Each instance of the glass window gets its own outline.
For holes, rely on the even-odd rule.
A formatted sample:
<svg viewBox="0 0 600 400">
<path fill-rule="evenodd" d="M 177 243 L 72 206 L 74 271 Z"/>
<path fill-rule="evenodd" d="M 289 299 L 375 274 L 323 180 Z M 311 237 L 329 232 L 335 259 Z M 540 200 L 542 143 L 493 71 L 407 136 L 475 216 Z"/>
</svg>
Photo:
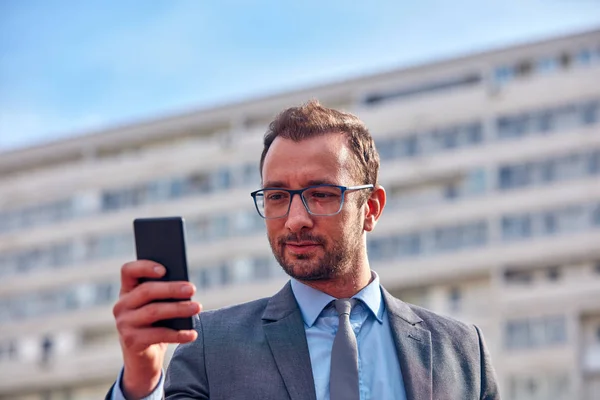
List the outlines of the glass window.
<svg viewBox="0 0 600 400">
<path fill-rule="evenodd" d="M 558 281 L 561 277 L 561 271 L 560 267 L 556 266 L 552 266 L 547 269 L 546 274 L 549 280 L 552 281 Z"/>
<path fill-rule="evenodd" d="M 260 257 L 253 260 L 253 275 L 255 279 L 261 279 L 270 278 L 273 274 L 272 264 L 273 264 L 271 257 Z"/>
<path fill-rule="evenodd" d="M 105 211 L 117 210 L 119 207 L 117 194 L 112 192 L 107 192 L 102 194 L 102 210 Z"/>
<path fill-rule="evenodd" d="M 432 132 L 430 137 L 433 144 L 433 150 L 440 150 L 451 149 L 455 148 L 459 146 L 459 132 L 458 127 L 450 127 L 448 128 L 440 129 Z"/>
<path fill-rule="evenodd" d="M 252 280 L 254 277 L 254 263 L 252 259 L 246 258 L 240 258 L 235 260 L 234 260 L 228 268 L 230 281 L 238 283 L 245 282 Z"/>
<path fill-rule="evenodd" d="M 551 235 L 556 233 L 558 229 L 557 227 L 557 223 L 556 216 L 553 212 L 546 212 L 541 215 L 542 221 L 542 234 L 546 234 Z"/>
<path fill-rule="evenodd" d="M 254 233 L 263 228 L 264 226 L 264 221 L 258 214 L 255 210 L 250 211 L 241 211 L 237 212 L 234 216 L 234 222 L 232 232 L 235 234 L 243 234 Z"/>
<path fill-rule="evenodd" d="M 178 179 L 173 179 L 170 183 L 169 197 L 175 199 L 182 197 L 185 193 L 185 185 L 186 183 L 184 178 L 176 178 Z"/>
<path fill-rule="evenodd" d="M 382 160 L 387 160 L 407 158 L 413 157 L 419 154 L 420 152 L 417 134 L 413 134 L 406 136 L 381 139 L 377 141 L 377 148 Z"/>
<path fill-rule="evenodd" d="M 229 236 L 229 220 L 228 215 L 216 215 L 211 220 L 211 239 L 223 238 Z"/>
<path fill-rule="evenodd" d="M 449 185 L 445 185 L 443 190 L 445 199 L 450 200 L 456 199 L 459 195 L 459 191 L 457 185 L 455 184 L 447 184 Z"/>
<path fill-rule="evenodd" d="M 210 176 L 206 173 L 199 172 L 191 175 L 185 178 L 183 182 L 183 195 L 193 195 L 205 193 L 209 192 L 211 188 L 210 181 Z"/>
<path fill-rule="evenodd" d="M 508 216 L 502 217 L 502 233 L 504 241 L 516 240 L 528 238 L 532 235 L 531 228 L 531 217 L 528 213 L 523 215 Z"/>
<path fill-rule="evenodd" d="M 487 192 L 487 176 L 486 171 L 482 168 L 478 168 L 470 171 L 465 179 L 464 184 L 464 193 L 471 195 L 482 194 Z"/>
<path fill-rule="evenodd" d="M 397 237 L 396 242 L 396 246 L 397 251 L 396 253 L 400 258 L 404 257 L 408 257 L 415 256 L 421 253 L 421 236 L 417 233 L 416 233 L 402 235 Z"/>
<path fill-rule="evenodd" d="M 115 301 L 118 297 L 119 287 L 119 283 L 115 282 L 105 282 L 96 284 L 95 291 L 95 298 L 94 303 L 100 305 L 106 304 L 110 304 Z"/>
<path fill-rule="evenodd" d="M 514 165 L 504 166 L 500 167 L 499 172 L 498 183 L 501 190 L 511 189 L 521 187 L 525 187 L 533 184 L 534 166 L 532 163 L 526 163 Z"/>
<path fill-rule="evenodd" d="M 587 170 L 590 175 L 595 175 L 600 174 L 600 150 L 595 150 L 591 152 L 590 152 L 587 157 Z"/>
<path fill-rule="evenodd" d="M 506 270 L 504 273 L 504 279 L 506 283 L 511 285 L 514 284 L 523 284 L 527 285 L 533 283 L 533 275 L 532 271 L 526 270 Z"/>
<path fill-rule="evenodd" d="M 454 250 L 460 248 L 462 243 L 462 229 L 458 226 L 453 227 L 449 227 L 439 228 L 435 229 L 434 234 L 434 246 L 437 251 L 443 251 Z"/>
<path fill-rule="evenodd" d="M 449 304 L 449 311 L 452 312 L 459 312 L 461 308 L 462 294 L 460 288 L 456 287 L 452 287 L 449 292 L 448 296 Z"/>
<path fill-rule="evenodd" d="M 512 349 L 524 348 L 529 347 L 530 340 L 529 339 L 530 333 L 529 335 L 530 326 L 529 322 L 525 319 L 518 320 L 510 320 L 506 323 L 505 334 L 505 344 L 507 348 Z"/>
<path fill-rule="evenodd" d="M 371 238 L 368 242 L 368 254 L 370 259 L 373 260 L 379 260 L 383 259 L 383 244 L 384 238 Z"/>
<path fill-rule="evenodd" d="M 533 115 L 533 119 L 532 124 L 535 131 L 543 133 L 547 133 L 555 129 L 554 118 L 554 113 L 550 110 L 545 110 Z"/>
<path fill-rule="evenodd" d="M 395 150 L 393 144 L 395 139 L 387 138 L 385 139 L 381 139 L 377 140 L 376 146 L 378 150 L 381 160 L 390 160 L 395 158 Z"/>
<path fill-rule="evenodd" d="M 582 206 L 571 206 L 566 208 L 553 211 L 556 223 L 556 230 L 561 233 L 577 232 L 587 228 L 589 226 L 587 210 Z"/>
<path fill-rule="evenodd" d="M 232 181 L 232 177 L 233 171 L 226 167 L 220 167 L 214 174 L 212 178 L 213 180 L 213 185 L 214 190 L 218 191 L 228 189 L 231 185 Z M 242 182 L 244 180 L 239 180 Z"/>
<path fill-rule="evenodd" d="M 242 179 L 243 177 L 242 185 L 252 187 L 256 187 L 260 186 L 261 178 L 258 164 L 254 162 L 244 164 L 243 171 Z"/>
<path fill-rule="evenodd" d="M 580 112 L 576 106 L 571 104 L 566 106 L 560 107 L 552 111 L 554 114 L 554 128 L 559 131 L 566 130 L 578 127 L 581 125 L 580 120 L 581 122 Z"/>
<path fill-rule="evenodd" d="M 167 200 L 169 198 L 170 186 L 170 181 L 166 180 L 158 180 L 147 183 L 146 190 L 147 191 L 146 195 L 147 201 L 151 203 L 154 202 L 159 202 Z"/>
<path fill-rule="evenodd" d="M 505 84 L 512 80 L 515 76 L 515 72 L 514 68 L 507 66 L 501 66 L 497 68 L 496 68 L 494 72 L 494 81 L 499 84 Z"/>
<path fill-rule="evenodd" d="M 600 120 L 600 101 L 596 100 L 583 103 L 580 107 L 581 119 L 584 125 L 590 125 L 598 123 Z"/>
<path fill-rule="evenodd" d="M 537 71 L 538 71 L 542 73 L 549 73 L 557 71 L 559 66 L 558 59 L 554 57 L 545 57 L 540 59 L 539 59 L 537 63 Z"/>
<path fill-rule="evenodd" d="M 186 221 L 186 239 L 188 239 L 190 243 L 206 241 L 211 239 L 210 229 L 211 223 L 208 217 L 202 217 Z"/>
<path fill-rule="evenodd" d="M 576 53 L 575 60 L 576 64 L 586 66 L 591 64 L 592 60 L 592 51 L 589 49 L 582 49 Z"/>
<path fill-rule="evenodd" d="M 13 220 L 13 215 L 9 212 L 0 212 L 0 232 L 8 232 L 12 230 L 14 225 Z"/>
<path fill-rule="evenodd" d="M 233 266 L 224 263 L 218 267 L 219 284 L 222 285 L 227 285 L 233 281 L 234 281 L 235 277 L 235 273 L 233 270 Z"/>
<path fill-rule="evenodd" d="M 596 226 L 600 226 L 600 204 L 599 204 L 595 206 L 592 212 L 592 224 Z"/>
<path fill-rule="evenodd" d="M 400 157 L 411 157 L 416 156 L 419 152 L 419 147 L 418 138 L 416 134 L 414 134 L 400 139 L 398 143 L 398 153 Z"/>
<path fill-rule="evenodd" d="M 219 266 L 206 266 L 199 271 L 201 286 L 206 288 L 220 286 L 221 284 L 221 271 Z"/>
<path fill-rule="evenodd" d="M 563 316 L 554 316 L 552 317 L 547 317 L 544 319 L 546 331 L 545 344 L 549 345 L 560 344 L 564 344 L 567 340 L 566 318 Z"/>
<path fill-rule="evenodd" d="M 465 125 L 462 129 L 462 133 L 464 136 L 464 142 L 468 144 L 478 144 L 483 142 L 483 126 L 481 122 L 476 122 Z"/>
<path fill-rule="evenodd" d="M 537 168 L 539 175 L 539 181 L 542 183 L 549 183 L 555 181 L 557 177 L 557 171 L 556 173 L 558 161 L 555 159 L 548 159 L 539 162 Z"/>
<path fill-rule="evenodd" d="M 49 255 L 51 259 L 50 264 L 56 267 L 60 267 L 72 264 L 75 260 L 74 247 L 74 242 L 65 242 L 52 246 L 49 252 Z"/>
<path fill-rule="evenodd" d="M 507 348 L 512 349 L 546 347 L 566 343 L 567 339 L 566 318 L 563 316 L 545 316 L 543 317 L 526 319 L 510 320 L 506 322 L 505 339 L 505 344 Z"/>
<path fill-rule="evenodd" d="M 473 223 L 474 224 L 469 224 L 463 227 L 463 231 L 462 236 L 463 246 L 468 247 L 475 247 L 485 245 L 487 242 L 487 223 L 484 221 Z"/>
<path fill-rule="evenodd" d="M 496 122 L 497 136 L 500 139 L 506 139 L 520 137 L 524 136 L 530 129 L 529 127 L 531 118 L 530 115 L 524 113 L 519 115 L 505 116 L 499 117 Z"/>
</svg>

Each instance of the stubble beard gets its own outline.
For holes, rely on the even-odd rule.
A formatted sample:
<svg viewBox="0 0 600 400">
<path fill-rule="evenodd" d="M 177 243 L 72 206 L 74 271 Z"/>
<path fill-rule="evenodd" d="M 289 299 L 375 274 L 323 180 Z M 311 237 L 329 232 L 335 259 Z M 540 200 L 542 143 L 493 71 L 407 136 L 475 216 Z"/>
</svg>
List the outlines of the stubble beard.
<svg viewBox="0 0 600 400">
<path fill-rule="evenodd" d="M 309 233 L 291 234 L 285 237 L 281 237 L 276 240 L 269 238 L 270 245 L 273 253 L 276 259 L 286 274 L 295 279 L 302 281 L 325 281 L 341 277 L 348 273 L 356 265 L 359 255 L 362 231 L 354 230 L 347 235 L 347 240 L 342 240 L 331 243 L 321 236 L 313 235 Z M 288 241 L 294 242 L 307 241 L 318 243 L 324 251 L 324 255 L 320 257 L 314 254 L 308 254 L 286 255 L 285 248 Z"/>
</svg>

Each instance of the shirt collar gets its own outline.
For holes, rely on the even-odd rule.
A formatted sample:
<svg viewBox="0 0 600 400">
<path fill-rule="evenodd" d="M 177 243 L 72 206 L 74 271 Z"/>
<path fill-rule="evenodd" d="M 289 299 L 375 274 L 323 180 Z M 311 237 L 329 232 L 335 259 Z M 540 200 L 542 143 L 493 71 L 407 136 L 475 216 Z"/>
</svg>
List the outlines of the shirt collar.
<svg viewBox="0 0 600 400">
<path fill-rule="evenodd" d="M 309 327 L 313 325 L 325 307 L 335 299 L 335 298 L 325 293 L 311 287 L 293 278 L 291 280 L 291 287 L 294 295 L 298 303 L 305 324 Z M 362 301 L 380 323 L 382 323 L 383 313 L 383 306 L 381 290 L 378 275 L 372 270 L 373 280 L 364 288 L 352 297 Z"/>
</svg>

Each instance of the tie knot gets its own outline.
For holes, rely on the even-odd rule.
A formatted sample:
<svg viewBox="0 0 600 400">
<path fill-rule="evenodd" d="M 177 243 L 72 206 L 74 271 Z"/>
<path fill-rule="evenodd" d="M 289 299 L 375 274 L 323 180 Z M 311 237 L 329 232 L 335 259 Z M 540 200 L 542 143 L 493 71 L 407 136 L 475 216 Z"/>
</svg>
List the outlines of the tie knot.
<svg viewBox="0 0 600 400">
<path fill-rule="evenodd" d="M 355 299 L 345 298 L 341 298 L 343 299 L 337 299 L 334 301 L 335 307 L 337 311 L 340 316 L 346 314 L 349 316 L 351 312 L 353 306 L 355 305 L 356 301 Z"/>
</svg>

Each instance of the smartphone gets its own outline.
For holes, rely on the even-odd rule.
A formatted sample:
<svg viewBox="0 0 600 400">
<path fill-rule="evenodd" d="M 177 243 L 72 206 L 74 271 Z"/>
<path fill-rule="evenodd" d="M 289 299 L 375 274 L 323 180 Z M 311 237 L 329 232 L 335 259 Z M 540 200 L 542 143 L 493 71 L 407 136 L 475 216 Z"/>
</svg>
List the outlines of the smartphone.
<svg viewBox="0 0 600 400">
<path fill-rule="evenodd" d="M 137 260 L 150 260 L 162 264 L 166 269 L 166 273 L 162 278 L 156 279 L 147 278 L 140 281 L 189 281 L 187 263 L 185 239 L 185 226 L 183 217 L 165 217 L 161 218 L 142 218 L 133 220 Z M 192 317 L 179 318 L 157 321 L 153 326 L 170 328 L 176 330 L 186 330 L 193 329 L 193 322 Z M 182 299 L 167 299 L 162 301 L 182 301 Z"/>
</svg>

